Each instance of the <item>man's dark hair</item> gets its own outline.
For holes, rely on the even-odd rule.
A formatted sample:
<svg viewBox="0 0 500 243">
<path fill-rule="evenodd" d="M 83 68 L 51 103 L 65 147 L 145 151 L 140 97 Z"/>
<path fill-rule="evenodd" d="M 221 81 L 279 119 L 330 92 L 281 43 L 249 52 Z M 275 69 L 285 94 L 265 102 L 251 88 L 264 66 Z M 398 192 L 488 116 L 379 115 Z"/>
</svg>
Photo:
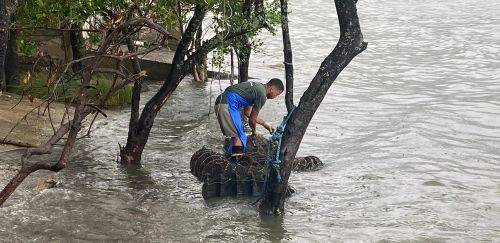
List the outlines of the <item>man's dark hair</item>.
<svg viewBox="0 0 500 243">
<path fill-rule="evenodd" d="M 277 78 L 272 78 L 274 79 L 269 80 L 268 84 L 276 87 L 280 90 L 282 91 L 284 90 L 284 86 L 282 81 L 281 80 Z"/>
</svg>

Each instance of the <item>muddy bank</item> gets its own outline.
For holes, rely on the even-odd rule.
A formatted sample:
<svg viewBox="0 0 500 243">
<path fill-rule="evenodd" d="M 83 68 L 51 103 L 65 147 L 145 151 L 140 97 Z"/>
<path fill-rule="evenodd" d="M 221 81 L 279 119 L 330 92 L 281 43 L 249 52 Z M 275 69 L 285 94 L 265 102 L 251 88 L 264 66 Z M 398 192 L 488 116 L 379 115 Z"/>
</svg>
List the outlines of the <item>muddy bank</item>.
<svg viewBox="0 0 500 243">
<path fill-rule="evenodd" d="M 0 146 L 0 153 L 17 147 L 11 145 L 17 145 L 20 147 L 31 147 L 38 146 L 53 134 L 52 126 L 58 127 L 64 115 L 64 119 L 67 120 L 67 114 L 72 114 L 72 108 L 60 103 L 52 103 L 48 108 L 46 103 L 42 105 L 42 100 L 36 98 L 31 101 L 25 96 L 22 100 L 20 96 L 7 93 L 0 94 L 0 142 L 3 142 Z"/>
<path fill-rule="evenodd" d="M 52 136 L 54 129 L 58 128 L 62 122 L 66 122 L 72 117 L 74 109 L 71 105 L 55 102 L 47 106 L 47 103 L 42 100 L 35 98 L 31 100 L 29 98 L 16 95 L 9 93 L 1 93 L 0 98 L 0 153 L 19 148 L 39 146 Z M 111 116 L 118 114 L 118 111 L 106 110 L 106 115 Z M 88 116 L 86 124 L 87 129 L 93 116 Z M 86 132 L 86 129 L 82 129 L 82 132 Z M 96 119 L 101 119 L 101 115 Z"/>
</svg>

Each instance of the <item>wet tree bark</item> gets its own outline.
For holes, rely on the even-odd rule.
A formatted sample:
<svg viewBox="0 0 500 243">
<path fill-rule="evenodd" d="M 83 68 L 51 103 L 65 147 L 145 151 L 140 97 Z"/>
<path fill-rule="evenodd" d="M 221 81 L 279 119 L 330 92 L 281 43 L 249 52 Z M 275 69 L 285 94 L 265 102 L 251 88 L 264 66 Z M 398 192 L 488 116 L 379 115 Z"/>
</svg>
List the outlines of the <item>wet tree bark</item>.
<svg viewBox="0 0 500 243">
<path fill-rule="evenodd" d="M 287 0 L 280 0 L 281 8 L 281 20 L 283 41 L 284 57 L 285 73 L 286 83 L 285 102 L 288 112 L 291 112 L 294 106 L 293 97 L 293 81 L 294 83 L 293 74 L 293 60 L 291 43 L 289 34 L 288 21 L 288 5 Z"/>
<path fill-rule="evenodd" d="M 284 210 L 285 192 L 288 185 L 288 181 L 292 167 L 291 164 L 297 152 L 308 125 L 327 92 L 329 88 L 341 72 L 349 63 L 354 57 L 366 49 L 367 43 L 363 41 L 363 36 L 361 30 L 357 13 L 356 4 L 357 0 L 335 0 L 335 4 L 339 21 L 340 29 L 340 37 L 336 46 L 332 52 L 328 55 L 322 63 L 317 73 L 302 97 L 297 107 L 286 124 L 281 147 L 281 153 L 282 163 L 280 169 L 283 181 L 281 183 L 277 181 L 275 173 L 271 170 L 270 181 L 266 190 L 266 195 L 260 205 L 261 211 L 266 214 L 281 214 Z"/>
<path fill-rule="evenodd" d="M 139 79 L 135 82 L 132 90 L 131 111 L 130 119 L 129 124 L 129 133 L 136 127 L 139 119 L 139 112 L 140 96 L 142 88 L 143 77 L 139 77 Z M 133 74 L 137 74 L 141 72 L 141 67 L 139 58 L 137 56 L 132 58 L 132 64 Z M 126 42 L 129 53 L 133 53 L 137 51 L 131 39 L 127 37 Z"/>
</svg>

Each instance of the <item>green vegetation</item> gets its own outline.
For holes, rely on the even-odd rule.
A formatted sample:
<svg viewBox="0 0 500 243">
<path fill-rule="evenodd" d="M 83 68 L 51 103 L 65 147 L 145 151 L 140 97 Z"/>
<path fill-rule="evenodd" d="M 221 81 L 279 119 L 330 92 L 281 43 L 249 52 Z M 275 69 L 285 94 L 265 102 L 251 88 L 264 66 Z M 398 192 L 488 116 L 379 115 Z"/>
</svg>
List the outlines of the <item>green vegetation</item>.
<svg viewBox="0 0 500 243">
<path fill-rule="evenodd" d="M 127 85 L 122 89 L 108 99 L 104 107 L 116 107 L 131 103 L 132 95 L 132 85 Z M 102 76 L 98 76 L 94 79 L 93 84 L 95 89 L 90 89 L 89 94 L 93 100 L 107 93 L 109 89 L 113 87 L 113 78 L 106 78 Z"/>
<path fill-rule="evenodd" d="M 122 19 L 132 4 L 135 3 L 144 16 L 150 16 L 156 22 L 167 29 L 177 29 L 180 23 L 185 26 L 192 15 L 195 4 L 203 4 L 211 13 L 210 17 L 204 20 L 211 22 L 209 27 L 213 33 L 225 35 L 230 32 L 235 32 L 256 24 L 256 18 L 262 18 L 262 15 L 254 14 L 247 16 L 241 12 L 246 1 L 192 0 L 177 1 L 167 0 L 148 1 L 144 0 L 20 0 L 17 11 L 17 17 L 13 25 L 21 28 L 17 40 L 17 52 L 22 56 L 32 57 L 39 54 L 39 44 L 31 38 L 32 34 L 45 28 L 60 29 L 91 29 L 84 32 L 92 45 L 98 46 L 104 37 L 103 32 L 98 30 L 106 29 Z M 55 89 L 50 83 L 55 81 L 42 72 L 37 72 L 26 82 L 18 87 L 10 88 L 16 93 L 29 95 L 39 98 L 47 98 L 50 94 L 55 92 L 58 101 L 73 102 L 74 96 L 80 84 L 79 77 L 75 77 L 73 81 L 64 79 L 64 84 L 59 83 Z M 267 30 L 274 34 L 280 21 L 279 0 L 264 0 L 265 21 L 268 26 Z M 242 49 L 240 37 L 220 43 L 213 53 L 212 64 L 217 67 L 223 67 L 224 59 L 231 49 Z M 94 98 L 106 92 L 113 84 L 112 78 L 104 76 L 94 76 L 93 86 L 97 89 L 91 89 L 89 93 Z M 108 100 L 106 106 L 110 107 L 123 105 L 130 102 L 131 87 L 127 87 Z M 257 36 L 263 30 L 260 28 L 247 33 L 253 51 L 258 51 L 263 42 Z M 76 49 L 82 49 L 83 45 L 81 40 L 71 44 Z M 78 58 L 78 56 L 72 55 L 68 58 Z M 132 39 L 137 38 L 137 34 L 133 34 Z"/>
<path fill-rule="evenodd" d="M 81 85 L 80 80 L 74 79 L 60 83 L 56 86 L 54 83 L 54 77 L 48 77 L 47 73 L 41 72 L 35 72 L 30 78 L 26 77 L 27 73 L 22 78 L 27 81 L 18 86 L 9 88 L 10 92 L 30 98 L 47 99 L 54 91 L 55 93 L 56 101 L 63 102 L 74 102 L 76 93 Z M 92 87 L 89 91 L 90 100 L 95 100 L 106 93 L 109 89 L 113 87 L 113 77 L 109 75 L 94 75 L 92 82 Z M 122 89 L 117 93 L 108 99 L 105 106 L 109 108 L 122 106 L 131 103 L 132 93 L 132 86 L 129 85 Z M 120 83 L 118 79 L 116 83 Z"/>
<path fill-rule="evenodd" d="M 242 13 L 242 7 L 245 1 L 195 0 L 176 1 L 172 0 L 157 0 L 153 2 L 142 0 L 19 0 L 18 17 L 15 24 L 21 26 L 59 28 L 81 28 L 83 23 L 91 23 L 90 29 L 99 29 L 106 28 L 110 23 L 124 15 L 132 3 L 136 3 L 142 12 L 152 14 L 156 22 L 168 29 L 178 28 L 180 20 L 185 25 L 188 21 L 197 2 L 206 5 L 212 14 L 211 18 L 204 21 L 212 21 L 211 28 L 216 34 L 229 30 L 237 30 L 252 25 L 259 16 L 253 15 L 249 18 Z M 280 23 L 280 0 L 266 0 L 264 10 L 268 26 L 267 30 L 274 34 L 276 33 L 276 28 Z M 39 45 L 29 39 L 35 29 L 26 28 L 21 33 L 18 39 L 18 52 L 32 56 L 36 51 Z M 225 42 L 219 46 L 214 54 L 213 61 L 216 66 L 221 67 L 225 57 L 229 52 L 231 46 L 237 48 L 241 45 L 238 38 Z M 263 30 L 261 29 L 247 33 L 253 51 L 259 51 L 263 41 L 257 35 Z M 102 32 L 86 32 L 92 44 L 97 45 L 103 40 Z M 178 10 L 178 3 L 182 6 L 180 14 Z"/>
</svg>

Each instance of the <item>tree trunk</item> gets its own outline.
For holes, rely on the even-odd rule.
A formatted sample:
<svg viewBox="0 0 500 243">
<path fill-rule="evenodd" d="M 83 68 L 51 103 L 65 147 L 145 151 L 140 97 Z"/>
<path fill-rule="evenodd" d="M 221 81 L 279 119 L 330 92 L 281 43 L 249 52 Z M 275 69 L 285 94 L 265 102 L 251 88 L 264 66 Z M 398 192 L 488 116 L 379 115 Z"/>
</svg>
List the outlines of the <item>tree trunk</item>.
<svg viewBox="0 0 500 243">
<path fill-rule="evenodd" d="M 14 86 L 19 85 L 19 64 L 17 52 L 17 30 L 9 30 L 9 38 L 7 46 L 7 53 L 5 61 L 5 72 L 6 88 L 8 89 Z M 15 20 L 15 15 L 13 15 L 12 22 L 16 21 Z"/>
<path fill-rule="evenodd" d="M 287 0 L 280 0 L 281 6 L 281 20 L 283 41 L 284 57 L 285 72 L 286 84 L 285 101 L 288 113 L 289 111 L 290 113 L 294 106 L 293 97 L 293 81 L 294 83 L 293 74 L 293 65 L 292 50 L 289 33 L 288 22 L 288 5 Z"/>
<path fill-rule="evenodd" d="M 251 51 L 251 47 L 248 35 L 244 34 L 246 35 L 241 36 L 239 42 L 237 55 L 238 61 L 238 82 L 240 83 L 248 81 L 249 62 Z M 242 12 L 246 20 L 249 21 L 251 16 L 251 9 L 253 2 L 252 0 L 245 0 L 242 6 Z"/>
<path fill-rule="evenodd" d="M 9 3 L 10 5 L 10 0 L 0 0 L 0 92 L 3 90 L 6 77 L 5 70 L 5 62 L 7 54 L 7 50 L 9 37 L 8 38 L 9 32 L 8 28 L 10 25 L 10 18 L 8 8 Z"/>
<path fill-rule="evenodd" d="M 129 127 L 135 127 L 138 121 L 139 117 L 139 112 L 140 96 L 142 89 L 142 84 L 143 78 L 141 77 L 135 82 L 134 83 L 132 95 L 131 114 L 130 122 Z M 132 65 L 133 73 L 138 75 L 141 71 L 141 67 L 139 58 L 136 56 L 132 58 Z M 127 37 L 126 42 L 129 53 L 133 53 L 137 51 L 131 39 Z"/>
<path fill-rule="evenodd" d="M 207 9 L 201 5 L 197 5 L 193 16 L 184 32 L 184 33 L 176 50 L 172 64 L 172 68 L 166 80 L 158 91 L 146 104 L 137 123 L 133 128 L 129 128 L 129 131 L 126 146 L 121 150 L 120 155 L 121 163 L 127 166 L 134 166 L 139 164 L 141 159 L 142 153 L 146 144 L 157 113 L 172 94 L 186 73 L 183 69 L 184 59 L 187 53 L 190 44 L 193 40 L 196 32 L 201 25 Z"/>
<path fill-rule="evenodd" d="M 179 31 L 182 36 L 184 32 L 182 17 L 182 5 L 181 1 L 178 1 L 177 4 L 177 14 L 179 26 Z"/>
<path fill-rule="evenodd" d="M 19 64 L 17 52 L 17 40 L 18 34 L 17 30 L 9 30 L 9 39 L 7 45 L 7 53 L 5 61 L 5 72 L 6 86 L 7 88 L 19 85 Z M 17 1 L 13 1 L 12 6 L 10 10 L 11 11 L 10 18 L 11 23 L 15 22 L 17 18 Z"/>
<path fill-rule="evenodd" d="M 322 63 L 316 75 L 311 82 L 301 99 L 297 107 L 292 114 L 286 125 L 281 146 L 281 153 L 282 163 L 280 167 L 280 171 L 282 178 L 282 182 L 278 182 L 275 172 L 271 170 L 270 180 L 267 187 L 264 199 L 260 205 L 261 211 L 268 214 L 270 213 L 279 214 L 284 211 L 285 191 L 288 185 L 288 181 L 292 167 L 292 162 L 297 152 L 308 125 L 327 92 L 329 88 L 341 72 L 349 63 L 354 57 L 366 49 L 367 43 L 363 41 L 363 37 L 359 23 L 356 6 L 356 0 L 335 0 L 335 2 L 340 28 L 340 38 L 335 48 L 325 59 Z"/>
<path fill-rule="evenodd" d="M 83 57 L 85 52 L 83 34 L 82 36 L 82 31 L 80 31 L 74 30 L 70 32 L 70 41 L 72 53 L 72 58 L 73 60 L 77 60 Z M 81 70 L 83 65 L 81 65 L 83 64 L 79 62 L 72 66 L 73 72 L 77 72 Z M 78 23 L 74 23 L 72 24 L 71 25 L 71 29 L 80 29 L 82 28 L 82 24 Z"/>
<path fill-rule="evenodd" d="M 207 75 L 207 59 L 208 61 L 207 55 L 204 55 L 201 61 L 193 66 L 193 74 L 195 81 L 199 82 L 203 82 L 206 81 Z M 203 34 L 202 26 L 200 25 L 196 33 L 194 41 L 194 46 L 195 50 L 198 50 L 202 45 L 202 32 Z"/>
<path fill-rule="evenodd" d="M 237 57 L 238 57 L 238 82 L 240 83 L 248 81 L 249 62 L 251 51 L 251 46 L 249 42 L 249 39 L 247 35 L 243 35 L 240 40 L 240 44 L 238 48 L 239 49 Z"/>
<path fill-rule="evenodd" d="M 140 160 L 140 153 L 135 151 L 139 149 L 133 144 L 139 144 L 142 137 L 137 137 L 136 134 L 139 134 L 138 128 L 139 116 L 139 112 L 140 96 L 142 89 L 142 83 L 143 79 L 141 76 L 140 79 L 135 82 L 133 88 L 132 97 L 131 112 L 129 124 L 128 138 L 126 147 L 120 153 L 121 156 L 129 156 L 139 155 L 139 157 L 124 158 L 122 157 L 120 161 L 131 161 Z M 141 71 L 140 63 L 137 57 L 132 58 L 132 65 L 135 75 Z M 135 52 L 135 48 L 130 38 L 127 38 L 126 43 L 127 41 L 128 52 Z"/>
<path fill-rule="evenodd" d="M 73 55 L 72 51 L 73 47 L 72 46 L 71 37 L 72 31 L 60 31 L 62 43 L 61 47 L 62 47 L 64 54 L 64 59 L 61 64 L 71 62 L 73 59 Z M 64 23 L 60 25 L 60 28 L 67 29 L 71 28 L 72 24 L 70 22 L 66 21 Z"/>
<path fill-rule="evenodd" d="M 232 46 L 230 49 L 230 84 L 233 85 L 234 85 L 234 51 Z"/>
</svg>

